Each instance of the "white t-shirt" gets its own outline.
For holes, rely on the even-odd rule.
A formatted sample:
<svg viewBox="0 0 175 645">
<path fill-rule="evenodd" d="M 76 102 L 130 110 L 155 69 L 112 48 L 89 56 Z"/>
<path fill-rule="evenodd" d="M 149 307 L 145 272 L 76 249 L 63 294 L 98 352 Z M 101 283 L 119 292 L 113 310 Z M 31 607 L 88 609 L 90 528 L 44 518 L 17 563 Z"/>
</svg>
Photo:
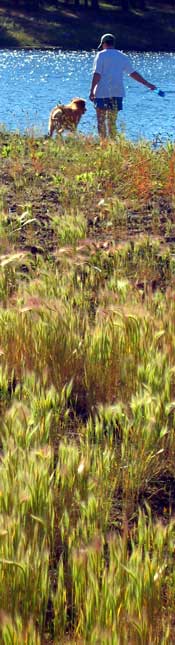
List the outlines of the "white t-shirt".
<svg viewBox="0 0 175 645">
<path fill-rule="evenodd" d="M 95 89 L 94 93 L 96 98 L 124 97 L 125 93 L 123 81 L 123 73 L 131 74 L 135 71 L 129 58 L 127 55 L 113 48 L 109 48 L 101 51 L 96 55 L 93 68 L 93 72 L 100 73 L 101 77 L 99 82 Z"/>
</svg>

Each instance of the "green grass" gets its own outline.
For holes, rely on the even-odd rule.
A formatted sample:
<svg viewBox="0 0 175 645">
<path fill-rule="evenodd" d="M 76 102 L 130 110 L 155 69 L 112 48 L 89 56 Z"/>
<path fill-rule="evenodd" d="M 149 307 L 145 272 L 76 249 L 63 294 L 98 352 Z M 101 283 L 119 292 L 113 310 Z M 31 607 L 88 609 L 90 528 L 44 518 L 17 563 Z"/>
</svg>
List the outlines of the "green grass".
<svg viewBox="0 0 175 645">
<path fill-rule="evenodd" d="M 0 642 L 5 645 L 87 644 L 120 645 L 161 645 L 174 642 L 174 606 L 175 598 L 174 553 L 175 535 L 174 512 L 175 473 L 174 468 L 175 444 L 175 318 L 174 301 L 175 267 L 175 235 L 174 224 L 175 184 L 174 177 L 175 149 L 172 144 L 154 149 L 145 141 L 133 145 L 120 134 L 116 140 L 101 143 L 93 137 L 71 136 L 64 141 L 0 132 L 0 202 L 1 214 L 0 237 L 0 453 Z"/>
<path fill-rule="evenodd" d="M 0 11 L 1 47 L 24 48 L 43 48 L 56 47 L 66 50 L 91 49 L 96 48 L 102 33 L 114 31 L 117 39 L 117 46 L 125 50 L 133 49 L 139 51 L 149 50 L 154 51 L 174 51 L 175 22 L 174 9 L 167 3 L 163 3 L 159 6 L 154 2 L 147 2 L 148 10 L 144 12 L 134 8 L 128 13 L 122 11 L 120 5 L 100 2 L 100 7 L 98 11 L 94 11 L 90 8 L 84 9 L 83 2 L 77 10 L 72 1 L 67 4 L 60 2 L 52 6 L 46 2 L 44 6 L 38 11 L 33 10 L 27 11 L 25 5 L 9 6 L 9 0 L 3 0 Z M 90 29 L 86 30 L 88 22 Z"/>
</svg>

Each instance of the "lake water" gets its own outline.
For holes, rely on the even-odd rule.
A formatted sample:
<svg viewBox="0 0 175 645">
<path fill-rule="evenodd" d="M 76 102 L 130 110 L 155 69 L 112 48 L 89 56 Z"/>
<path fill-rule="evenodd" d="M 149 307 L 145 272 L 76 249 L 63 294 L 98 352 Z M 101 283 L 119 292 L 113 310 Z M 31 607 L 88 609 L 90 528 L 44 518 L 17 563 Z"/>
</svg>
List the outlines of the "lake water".
<svg viewBox="0 0 175 645">
<path fill-rule="evenodd" d="M 73 96 L 81 96 L 87 99 L 87 110 L 79 125 L 79 131 L 85 134 L 97 134 L 95 109 L 88 98 L 92 73 L 92 69 L 95 52 L 65 52 L 56 50 L 36 51 L 0 50 L 0 124 L 4 125 L 7 130 L 24 132 L 32 128 L 36 134 L 47 134 L 49 111 L 58 103 L 68 103 Z M 118 123 L 118 129 L 124 131 L 127 137 L 133 140 L 143 137 L 152 141 L 156 139 L 163 143 L 169 140 L 174 140 L 175 126 L 175 94 L 168 94 L 162 99 L 126 75 L 125 80 L 126 97 L 124 103 L 124 110 L 119 114 Z M 139 71 L 145 78 L 163 90 L 175 90 L 175 53 L 146 53 L 127 52 L 132 60 L 135 70 Z"/>
</svg>

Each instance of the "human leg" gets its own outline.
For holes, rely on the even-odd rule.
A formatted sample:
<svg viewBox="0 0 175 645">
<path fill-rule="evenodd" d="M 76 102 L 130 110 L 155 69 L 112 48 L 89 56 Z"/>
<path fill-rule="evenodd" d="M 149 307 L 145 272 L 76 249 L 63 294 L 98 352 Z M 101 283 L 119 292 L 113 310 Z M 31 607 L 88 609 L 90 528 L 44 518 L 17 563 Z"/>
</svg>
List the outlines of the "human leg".
<svg viewBox="0 0 175 645">
<path fill-rule="evenodd" d="M 106 123 L 106 110 L 97 107 L 96 109 L 97 121 L 98 133 L 101 138 L 106 138 L 107 134 Z"/>
<path fill-rule="evenodd" d="M 122 110 L 123 105 L 123 101 L 122 97 L 113 97 L 110 99 L 108 99 L 108 110 L 107 119 L 108 131 L 109 137 L 113 138 L 116 136 L 117 132 L 116 124 L 118 113 L 118 112 Z"/>
<path fill-rule="evenodd" d="M 110 138 L 114 138 L 115 137 L 117 133 L 116 123 L 118 112 L 118 110 L 116 106 L 115 109 L 110 110 L 109 109 L 107 113 L 107 117 L 108 133 Z"/>
</svg>

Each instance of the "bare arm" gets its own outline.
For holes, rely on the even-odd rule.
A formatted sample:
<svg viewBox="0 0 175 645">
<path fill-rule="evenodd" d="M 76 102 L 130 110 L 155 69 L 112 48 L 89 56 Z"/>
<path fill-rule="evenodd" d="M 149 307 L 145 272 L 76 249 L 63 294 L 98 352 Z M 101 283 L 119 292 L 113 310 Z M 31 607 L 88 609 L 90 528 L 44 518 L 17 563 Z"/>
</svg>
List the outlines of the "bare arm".
<svg viewBox="0 0 175 645">
<path fill-rule="evenodd" d="M 156 86 L 150 83 L 143 78 L 145 77 L 143 77 L 136 71 L 135 71 L 129 75 L 135 80 L 139 82 L 147 87 L 151 90 L 155 90 L 156 88 Z"/>
<path fill-rule="evenodd" d="M 90 93 L 89 97 L 92 102 L 94 99 L 94 90 L 97 84 L 99 83 L 101 76 L 99 73 L 95 72 L 93 76 L 92 81 Z"/>
</svg>

